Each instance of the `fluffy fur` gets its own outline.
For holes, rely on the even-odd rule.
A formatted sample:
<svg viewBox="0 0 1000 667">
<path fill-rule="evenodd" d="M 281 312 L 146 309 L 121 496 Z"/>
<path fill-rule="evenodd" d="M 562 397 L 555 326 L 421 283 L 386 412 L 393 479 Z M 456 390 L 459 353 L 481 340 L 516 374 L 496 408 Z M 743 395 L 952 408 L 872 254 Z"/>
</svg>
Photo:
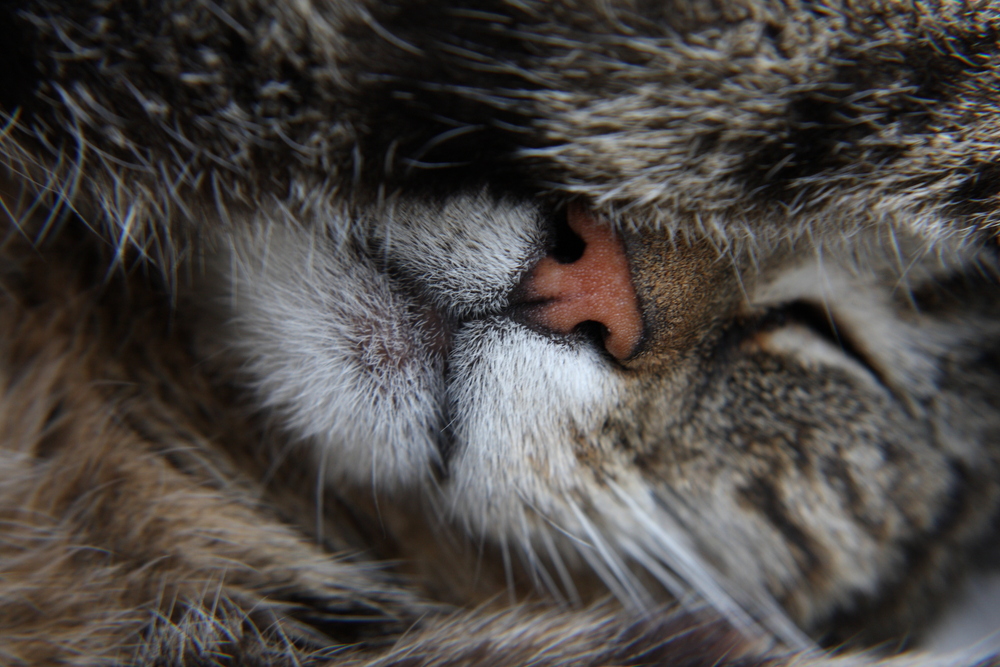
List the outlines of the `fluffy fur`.
<svg viewBox="0 0 1000 667">
<path fill-rule="evenodd" d="M 409 2 L 105 1 L 9 0 L 0 5 L 6 72 L 0 80 L 3 227 L 0 305 L 0 514 L 0 655 L 10 664 L 680 665 L 991 664 L 998 660 L 989 642 L 943 657 L 922 651 L 956 587 L 994 570 L 1000 499 L 1000 288 L 996 255 L 998 8 L 989 2 Z M 615 229 L 626 250 L 644 324 L 643 342 L 628 360 L 611 359 L 595 326 L 559 336 L 539 325 L 522 287 L 541 256 L 568 255 L 565 207 L 570 200 Z M 816 646 L 863 652 L 832 658 Z"/>
</svg>

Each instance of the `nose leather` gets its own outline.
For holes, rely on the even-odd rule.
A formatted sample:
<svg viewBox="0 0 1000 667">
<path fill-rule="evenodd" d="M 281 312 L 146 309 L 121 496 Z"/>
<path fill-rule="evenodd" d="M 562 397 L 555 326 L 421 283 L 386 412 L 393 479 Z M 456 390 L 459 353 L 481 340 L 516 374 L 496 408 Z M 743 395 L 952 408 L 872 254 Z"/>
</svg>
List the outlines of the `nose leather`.
<svg viewBox="0 0 1000 667">
<path fill-rule="evenodd" d="M 570 333 L 583 322 L 599 322 L 606 330 L 604 342 L 606 350 L 618 360 L 627 359 L 638 346 L 643 330 L 642 320 L 623 242 L 609 225 L 603 224 L 581 205 L 570 205 L 567 214 L 569 227 L 583 240 L 585 247 L 581 256 L 574 262 L 564 263 L 551 256 L 544 257 L 529 274 L 525 287 L 527 299 L 535 304 L 530 317 L 538 325 L 558 333 Z"/>
</svg>

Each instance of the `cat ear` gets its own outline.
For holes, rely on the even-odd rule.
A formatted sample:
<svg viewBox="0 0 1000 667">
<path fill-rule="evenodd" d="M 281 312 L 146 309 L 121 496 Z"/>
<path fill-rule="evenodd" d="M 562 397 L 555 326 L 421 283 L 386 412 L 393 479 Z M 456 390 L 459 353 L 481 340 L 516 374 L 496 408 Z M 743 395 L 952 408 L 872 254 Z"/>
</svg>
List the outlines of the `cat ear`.
<svg viewBox="0 0 1000 667">
<path fill-rule="evenodd" d="M 534 324 L 558 333 L 568 334 L 584 322 L 596 322 L 603 326 L 605 349 L 620 361 L 629 358 L 637 347 L 643 332 L 642 320 L 623 242 L 609 225 L 598 220 L 580 205 L 570 205 L 567 214 L 568 225 L 582 240 L 585 246 L 581 255 L 572 262 L 561 261 L 550 255 L 543 258 L 531 272 L 524 286 L 526 300 L 539 304 L 531 309 L 529 317 Z"/>
</svg>

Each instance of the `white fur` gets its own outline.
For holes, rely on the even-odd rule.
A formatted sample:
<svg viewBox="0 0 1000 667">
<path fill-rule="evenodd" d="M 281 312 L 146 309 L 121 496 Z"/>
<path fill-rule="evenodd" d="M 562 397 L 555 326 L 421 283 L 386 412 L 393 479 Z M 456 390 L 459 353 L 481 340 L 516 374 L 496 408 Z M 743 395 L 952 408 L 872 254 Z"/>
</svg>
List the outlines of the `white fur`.
<svg viewBox="0 0 1000 667">
<path fill-rule="evenodd" d="M 293 431 L 320 447 L 320 459 L 329 476 L 380 485 L 408 484 L 427 474 L 438 453 L 433 435 L 441 428 L 440 400 L 443 388 L 441 358 L 432 351 L 434 333 L 425 331 L 414 311 L 415 305 L 394 290 L 387 277 L 376 271 L 364 258 L 334 246 L 334 242 L 324 234 L 291 227 L 267 227 L 234 245 L 232 258 L 232 332 L 248 371 L 265 405 L 284 415 Z"/>
<path fill-rule="evenodd" d="M 374 221 L 375 254 L 384 258 L 387 264 L 408 279 L 448 315 L 460 319 L 494 312 L 508 305 L 508 296 L 526 272 L 540 256 L 543 240 L 540 211 L 530 203 L 492 199 L 485 191 L 474 195 L 453 197 L 439 207 L 404 201 L 390 209 L 384 219 Z"/>
</svg>

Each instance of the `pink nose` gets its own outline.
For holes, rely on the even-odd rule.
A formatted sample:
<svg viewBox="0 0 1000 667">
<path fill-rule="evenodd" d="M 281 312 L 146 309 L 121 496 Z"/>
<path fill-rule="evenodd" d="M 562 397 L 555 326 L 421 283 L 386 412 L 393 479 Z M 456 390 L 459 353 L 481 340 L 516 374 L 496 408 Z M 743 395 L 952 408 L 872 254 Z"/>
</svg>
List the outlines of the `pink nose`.
<svg viewBox="0 0 1000 667">
<path fill-rule="evenodd" d="M 534 322 L 557 333 L 569 333 L 583 322 L 599 322 L 606 330 L 604 342 L 606 350 L 620 361 L 628 358 L 638 345 L 642 332 L 642 322 L 623 244 L 608 225 L 599 222 L 580 205 L 571 205 L 567 212 L 569 226 L 586 244 L 581 257 L 572 263 L 562 263 L 551 256 L 544 257 L 530 274 L 525 286 L 527 300 L 539 303 L 532 310 L 531 317 Z"/>
</svg>

